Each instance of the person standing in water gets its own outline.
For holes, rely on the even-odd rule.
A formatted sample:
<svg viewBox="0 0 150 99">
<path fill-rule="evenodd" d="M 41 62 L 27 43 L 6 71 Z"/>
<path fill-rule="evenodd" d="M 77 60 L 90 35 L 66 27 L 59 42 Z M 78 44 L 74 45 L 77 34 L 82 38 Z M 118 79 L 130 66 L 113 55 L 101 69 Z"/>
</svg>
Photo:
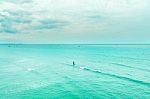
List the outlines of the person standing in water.
<svg viewBox="0 0 150 99">
<path fill-rule="evenodd" d="M 75 62 L 73 60 L 73 66 L 75 66 Z"/>
</svg>

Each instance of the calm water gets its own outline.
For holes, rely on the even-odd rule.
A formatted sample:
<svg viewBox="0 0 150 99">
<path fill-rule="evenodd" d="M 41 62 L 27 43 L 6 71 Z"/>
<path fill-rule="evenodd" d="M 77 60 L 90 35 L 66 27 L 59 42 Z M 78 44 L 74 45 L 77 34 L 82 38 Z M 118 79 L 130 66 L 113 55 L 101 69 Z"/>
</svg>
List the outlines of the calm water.
<svg viewBox="0 0 150 99">
<path fill-rule="evenodd" d="M 150 45 L 0 45 L 0 99 L 59 99 L 57 98 L 66 99 L 127 99 L 150 99 Z M 72 65 L 72 61 L 75 61 L 75 66 Z"/>
</svg>

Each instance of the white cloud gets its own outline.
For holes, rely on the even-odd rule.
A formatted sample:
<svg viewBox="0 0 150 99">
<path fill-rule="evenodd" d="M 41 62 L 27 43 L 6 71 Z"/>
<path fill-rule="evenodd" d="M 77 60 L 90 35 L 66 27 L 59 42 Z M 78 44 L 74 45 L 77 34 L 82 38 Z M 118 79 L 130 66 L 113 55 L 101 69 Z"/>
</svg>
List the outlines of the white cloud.
<svg viewBox="0 0 150 99">
<path fill-rule="evenodd" d="M 16 29 L 17 33 L 10 36 L 11 40 L 20 41 L 28 41 L 47 42 L 53 42 L 55 38 L 60 42 L 67 38 L 80 40 L 78 38 L 86 40 L 90 38 L 91 42 L 95 39 L 100 42 L 102 41 L 98 40 L 102 38 L 108 41 L 112 41 L 113 37 L 119 35 L 116 33 L 121 33 L 120 35 L 132 36 L 129 34 L 133 31 L 131 27 L 136 23 L 140 24 L 144 24 L 143 27 L 147 26 L 146 22 L 148 21 L 146 16 L 149 16 L 148 12 L 150 1 L 146 0 L 12 0 L 14 1 L 6 0 L 2 0 L 0 3 L 0 18 L 5 18 L 0 20 L 1 21 L 6 24 L 10 24 L 12 29 Z M 8 33 L 1 32 L 0 39 L 6 40 L 3 38 L 9 37 Z M 41 20 L 49 21 L 49 24 L 41 24 Z M 141 27 L 139 26 L 133 28 L 136 29 Z M 134 34 L 136 38 L 137 30 Z M 147 29 L 145 36 L 149 31 Z M 58 33 L 60 36 L 62 37 L 58 37 Z M 43 39 L 44 36 L 47 39 Z M 52 22 L 54 20 L 57 22 Z M 123 32 L 126 31 L 126 33 Z"/>
</svg>

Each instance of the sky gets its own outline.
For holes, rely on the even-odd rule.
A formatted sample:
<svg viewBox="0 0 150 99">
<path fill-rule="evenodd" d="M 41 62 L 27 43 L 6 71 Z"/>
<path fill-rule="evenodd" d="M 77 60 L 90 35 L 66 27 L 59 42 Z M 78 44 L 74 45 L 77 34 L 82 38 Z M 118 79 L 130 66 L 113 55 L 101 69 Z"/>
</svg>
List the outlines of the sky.
<svg viewBox="0 0 150 99">
<path fill-rule="evenodd" d="M 149 14 L 150 6 L 150 0 L 0 0 L 0 43 L 42 43 L 55 44 L 59 43 L 68 44 L 78 44 L 80 43 L 85 44 L 114 44 L 112 43 L 119 44 L 150 44 L 150 12 Z"/>
</svg>

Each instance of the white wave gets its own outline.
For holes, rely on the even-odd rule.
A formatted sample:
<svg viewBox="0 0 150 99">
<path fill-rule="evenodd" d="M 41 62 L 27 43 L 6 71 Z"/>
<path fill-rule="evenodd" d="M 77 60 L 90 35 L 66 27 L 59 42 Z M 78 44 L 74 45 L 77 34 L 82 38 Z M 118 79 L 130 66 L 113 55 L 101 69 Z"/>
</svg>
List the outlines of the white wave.
<svg viewBox="0 0 150 99">
<path fill-rule="evenodd" d="M 35 70 L 31 68 L 27 68 L 27 72 L 28 70 L 29 72 Z"/>
<path fill-rule="evenodd" d="M 80 69 L 85 69 L 85 67 L 80 67 Z"/>
</svg>

